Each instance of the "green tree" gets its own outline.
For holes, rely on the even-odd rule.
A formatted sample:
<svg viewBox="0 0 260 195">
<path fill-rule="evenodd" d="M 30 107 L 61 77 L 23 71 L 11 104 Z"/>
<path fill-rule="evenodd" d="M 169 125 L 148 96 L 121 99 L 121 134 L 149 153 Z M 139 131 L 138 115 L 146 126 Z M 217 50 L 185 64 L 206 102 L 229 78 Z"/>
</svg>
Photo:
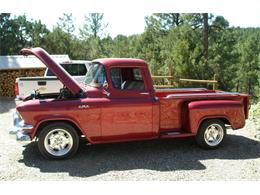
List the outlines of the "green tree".
<svg viewBox="0 0 260 195">
<path fill-rule="evenodd" d="M 28 45 L 31 47 L 45 47 L 46 43 L 46 36 L 48 35 L 49 31 L 44 23 L 43 25 L 40 20 L 36 21 L 32 21 L 28 27 L 27 31 L 28 37 Z"/>
<path fill-rule="evenodd" d="M 202 50 L 203 46 L 201 41 L 199 42 L 201 35 L 199 30 L 194 30 L 187 24 L 180 27 L 172 29 L 166 38 L 164 39 L 163 44 L 162 52 L 161 53 L 165 63 L 163 67 L 164 69 L 164 74 L 171 71 L 177 82 L 179 78 L 190 78 L 199 79 L 203 78 L 205 73 L 204 66 L 205 60 L 202 55 Z"/>
<path fill-rule="evenodd" d="M 80 33 L 82 38 L 90 38 L 88 37 L 100 38 L 101 36 L 105 36 L 104 30 L 107 28 L 108 24 L 103 22 L 104 18 L 104 14 L 100 13 L 91 13 L 87 16 L 85 16 L 85 22 L 82 29 L 80 29 Z"/>
<path fill-rule="evenodd" d="M 145 18 L 146 24 L 148 27 L 152 27 L 158 30 L 160 30 L 166 32 L 170 30 L 171 28 L 179 26 L 183 23 L 182 15 L 179 13 L 155 13 L 150 16 L 148 16 Z"/>
<path fill-rule="evenodd" d="M 74 22 L 73 24 L 72 14 L 63 14 L 63 16 L 59 18 L 59 20 L 56 25 L 53 29 L 46 37 L 46 43 L 45 45 L 47 50 L 54 54 L 67 54 L 73 59 L 77 59 L 83 56 L 82 52 L 81 54 L 82 45 L 81 43 L 73 33 L 75 31 Z"/>
<path fill-rule="evenodd" d="M 46 38 L 47 40 L 46 46 L 46 50 L 53 54 L 68 54 L 72 59 L 74 56 L 74 51 L 72 50 L 73 38 L 71 34 L 64 32 L 61 28 L 57 27 L 54 27 L 52 31 L 52 32 L 49 33 Z"/>
<path fill-rule="evenodd" d="M 159 73 L 159 69 L 162 64 L 161 55 L 160 56 L 161 50 L 162 43 L 161 45 L 162 37 L 163 36 L 154 29 L 149 26 L 148 26 L 143 34 L 140 35 L 136 41 L 135 49 L 134 53 L 136 54 L 136 57 L 144 59 L 147 61 L 150 67 L 151 73 L 154 75 L 158 75 Z"/>
<path fill-rule="evenodd" d="M 73 34 L 75 30 L 75 27 L 73 18 L 72 13 L 69 14 L 63 13 L 63 16 L 59 18 L 59 23 L 58 21 L 57 26 L 65 32 L 69 34 Z"/>
<path fill-rule="evenodd" d="M 1 27 L 0 36 L 0 54 L 3 55 L 8 55 L 17 54 L 20 50 L 21 49 L 25 47 L 40 46 L 44 46 L 45 42 L 45 38 L 49 31 L 48 30 L 46 26 L 39 21 L 28 21 L 25 15 L 19 16 L 15 16 L 11 19 L 11 14 L 7 14 L 3 13 L 4 14 L 0 14 L 0 29 Z"/>
<path fill-rule="evenodd" d="M 219 85 L 220 89 L 225 90 L 234 90 L 236 83 L 236 74 L 238 62 L 238 54 L 236 50 L 237 38 L 234 29 L 228 27 L 228 22 L 222 17 L 217 16 L 210 27 L 209 36 L 209 58 L 208 62 L 209 66 L 208 73 L 212 77 L 213 73 L 218 75 Z"/>
<path fill-rule="evenodd" d="M 123 35 L 119 35 L 117 36 L 113 39 L 112 56 L 115 57 L 130 57 L 131 53 L 130 52 L 130 46 L 128 37 Z"/>
<path fill-rule="evenodd" d="M 10 15 L 12 14 L 8 13 L 1 13 L 0 16 L 0 51 L 0 55 L 4 55 L 11 54 L 12 52 L 11 48 L 12 48 L 14 43 L 13 41 L 15 37 L 15 35 L 12 30 L 13 21 L 11 20 Z"/>
<path fill-rule="evenodd" d="M 27 31 L 28 25 L 25 15 L 16 17 L 15 18 L 11 18 L 11 14 L 1 14 L 1 36 L 0 40 L 1 48 L 1 54 L 3 55 L 7 55 L 16 54 L 19 50 L 27 45 L 28 36 Z"/>
<path fill-rule="evenodd" d="M 237 89 L 240 91 L 246 92 L 253 96 L 253 98 L 257 98 L 257 92 L 260 82 L 259 84 L 260 63 L 259 59 L 260 53 L 260 48 L 258 44 L 260 40 L 260 37 L 254 34 L 247 37 L 244 41 L 239 44 L 238 45 L 238 49 L 240 57 L 240 60 L 238 70 Z"/>
</svg>

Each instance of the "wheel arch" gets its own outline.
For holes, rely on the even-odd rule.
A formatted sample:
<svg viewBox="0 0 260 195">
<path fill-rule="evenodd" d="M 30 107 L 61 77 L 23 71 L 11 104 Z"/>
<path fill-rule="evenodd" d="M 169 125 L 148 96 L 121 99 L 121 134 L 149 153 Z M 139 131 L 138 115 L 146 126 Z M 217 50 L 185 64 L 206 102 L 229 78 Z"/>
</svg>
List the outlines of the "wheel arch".
<svg viewBox="0 0 260 195">
<path fill-rule="evenodd" d="M 47 119 L 43 120 L 38 123 L 35 131 L 33 137 L 38 137 L 39 134 L 45 126 L 50 124 L 53 123 L 61 122 L 64 123 L 71 125 L 76 131 L 79 136 L 82 135 L 84 135 L 83 132 L 79 126 L 76 122 L 70 119 L 67 119 L 61 118 L 59 119 Z"/>
<path fill-rule="evenodd" d="M 210 116 L 202 118 L 199 122 L 198 125 L 197 129 L 198 128 L 206 121 L 212 119 L 220 120 L 221 121 L 225 124 L 230 125 L 230 121 L 227 116 Z"/>
<path fill-rule="evenodd" d="M 227 116 L 206 116 L 202 118 L 198 121 L 198 123 L 194 129 L 194 126 L 191 130 L 193 133 L 197 133 L 202 124 L 206 121 L 212 119 L 214 119 L 222 121 L 224 124 L 231 125 L 230 120 Z"/>
</svg>

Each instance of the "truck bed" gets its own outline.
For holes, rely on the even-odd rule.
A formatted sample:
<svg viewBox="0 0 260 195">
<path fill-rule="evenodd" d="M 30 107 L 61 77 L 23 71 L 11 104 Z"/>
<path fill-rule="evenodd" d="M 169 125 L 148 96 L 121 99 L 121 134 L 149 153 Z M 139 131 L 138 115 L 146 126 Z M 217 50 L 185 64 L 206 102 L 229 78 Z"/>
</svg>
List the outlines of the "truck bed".
<svg viewBox="0 0 260 195">
<path fill-rule="evenodd" d="M 191 118 L 189 118 L 189 103 L 198 101 L 203 102 L 209 102 L 213 105 L 219 101 L 228 101 L 232 101 L 238 104 L 245 105 L 241 110 L 242 114 L 246 119 L 248 114 L 247 111 L 248 102 L 248 98 L 242 94 L 213 90 L 209 90 L 204 88 L 188 88 L 186 89 L 160 89 L 155 91 L 156 95 L 159 99 L 160 103 L 160 123 L 159 121 L 160 126 L 159 128 L 161 133 L 170 131 L 171 132 L 177 131 L 178 132 L 182 131 L 183 132 L 189 132 L 191 131 L 189 126 L 186 125 L 190 123 Z M 210 110 L 209 108 L 206 109 Z"/>
</svg>

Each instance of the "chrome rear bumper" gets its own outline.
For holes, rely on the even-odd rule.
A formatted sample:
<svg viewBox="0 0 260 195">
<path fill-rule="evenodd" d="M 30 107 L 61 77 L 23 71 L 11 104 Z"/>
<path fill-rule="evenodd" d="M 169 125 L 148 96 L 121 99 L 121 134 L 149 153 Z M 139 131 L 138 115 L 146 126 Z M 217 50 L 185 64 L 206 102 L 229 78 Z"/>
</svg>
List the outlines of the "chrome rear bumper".
<svg viewBox="0 0 260 195">
<path fill-rule="evenodd" d="M 33 129 L 33 125 L 25 124 L 24 121 L 19 114 L 20 113 L 15 112 L 13 115 L 13 127 L 9 130 L 9 134 L 16 134 L 16 139 L 19 141 L 30 141 L 31 139 L 31 138 L 27 132 L 27 131 L 32 129 Z M 26 131 L 24 130 L 28 130 Z"/>
</svg>

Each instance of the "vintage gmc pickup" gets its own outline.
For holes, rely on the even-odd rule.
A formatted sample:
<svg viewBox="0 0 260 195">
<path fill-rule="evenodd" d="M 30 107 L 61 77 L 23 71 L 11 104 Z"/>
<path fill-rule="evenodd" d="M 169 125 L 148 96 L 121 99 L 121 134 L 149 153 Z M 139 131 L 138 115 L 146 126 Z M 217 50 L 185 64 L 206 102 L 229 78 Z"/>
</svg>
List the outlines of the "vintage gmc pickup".
<svg viewBox="0 0 260 195">
<path fill-rule="evenodd" d="M 17 105 L 14 123 L 16 124 L 17 140 L 37 140 L 39 150 L 44 157 L 51 159 L 63 159 L 71 157 L 77 152 L 80 137 L 85 137 L 88 142 L 92 144 L 138 140 L 161 139 L 193 136 L 201 147 L 213 149 L 222 144 L 226 134 L 226 127 L 238 129 L 243 127 L 248 116 L 249 104 L 249 95 L 210 90 L 202 88 L 186 89 L 175 89 L 155 90 L 146 62 L 139 59 L 99 59 L 92 61 L 91 67 L 86 76 L 84 85 L 79 85 L 61 66 L 51 59 L 47 52 L 40 48 L 22 49 L 21 53 L 25 55 L 33 54 L 37 57 L 60 79 L 64 86 L 58 94 L 40 94 L 36 92 L 24 98 L 22 102 Z"/>
</svg>

